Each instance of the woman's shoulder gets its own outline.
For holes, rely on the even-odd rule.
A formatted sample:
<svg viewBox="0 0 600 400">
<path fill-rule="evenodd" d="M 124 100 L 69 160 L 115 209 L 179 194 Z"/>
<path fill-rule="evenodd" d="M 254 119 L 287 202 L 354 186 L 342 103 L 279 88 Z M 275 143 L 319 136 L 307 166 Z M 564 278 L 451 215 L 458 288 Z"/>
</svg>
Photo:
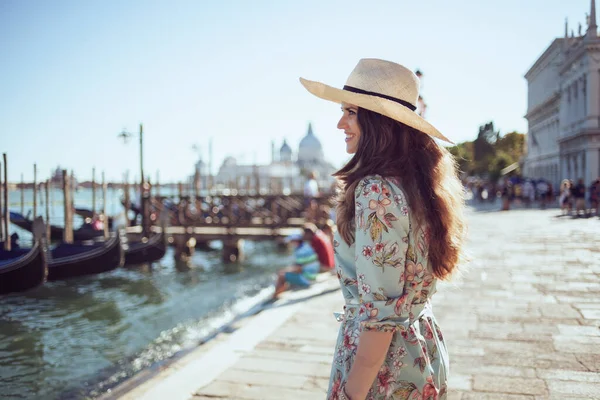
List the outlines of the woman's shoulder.
<svg viewBox="0 0 600 400">
<path fill-rule="evenodd" d="M 356 197 L 359 197 L 360 195 L 379 194 L 389 197 L 391 195 L 400 195 L 404 197 L 404 192 L 400 181 L 398 178 L 390 177 L 383 177 L 382 175 L 369 175 L 361 179 L 355 190 Z"/>
</svg>

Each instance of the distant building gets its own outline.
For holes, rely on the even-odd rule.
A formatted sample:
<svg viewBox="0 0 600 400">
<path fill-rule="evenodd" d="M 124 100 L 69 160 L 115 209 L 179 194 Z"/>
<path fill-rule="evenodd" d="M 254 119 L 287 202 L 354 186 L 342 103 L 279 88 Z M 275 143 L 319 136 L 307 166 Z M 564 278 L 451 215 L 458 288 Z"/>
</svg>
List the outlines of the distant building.
<svg viewBox="0 0 600 400">
<path fill-rule="evenodd" d="M 525 118 L 529 121 L 523 170 L 525 176 L 533 178 L 546 178 L 557 188 L 560 181 L 565 178 L 576 180 L 582 177 L 587 185 L 600 175 L 600 40 L 597 31 L 595 0 L 591 0 L 591 9 L 588 17 L 586 34 L 582 34 L 580 29 L 576 37 L 571 29 L 570 36 L 566 20 L 564 37 L 555 39 L 525 75 L 528 83 L 528 107 Z"/>
<path fill-rule="evenodd" d="M 330 175 L 336 170 L 330 163 L 326 161 L 321 143 L 314 134 L 311 123 L 309 124 L 307 134 L 300 142 L 296 156 L 285 139 L 277 155 L 275 151 L 275 143 L 271 144 L 272 158 L 271 163 L 267 165 L 239 164 L 235 158 L 227 156 L 215 177 L 215 184 L 223 186 L 234 186 L 256 190 L 258 184 L 261 190 L 268 190 L 273 187 L 277 191 L 285 191 L 302 193 L 305 180 L 309 172 L 316 172 L 320 190 L 328 192 L 334 180 Z"/>
</svg>

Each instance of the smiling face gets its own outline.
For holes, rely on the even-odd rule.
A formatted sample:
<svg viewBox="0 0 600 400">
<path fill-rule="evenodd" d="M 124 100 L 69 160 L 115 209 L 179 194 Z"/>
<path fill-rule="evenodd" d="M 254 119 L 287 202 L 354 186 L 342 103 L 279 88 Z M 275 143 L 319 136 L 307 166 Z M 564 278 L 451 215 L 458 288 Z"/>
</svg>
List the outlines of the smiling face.
<svg viewBox="0 0 600 400">
<path fill-rule="evenodd" d="M 341 107 L 343 114 L 337 125 L 337 128 L 343 130 L 345 134 L 346 149 L 347 153 L 352 154 L 357 152 L 359 140 L 361 135 L 361 131 L 358 120 L 358 106 L 348 103 L 343 102 Z"/>
</svg>

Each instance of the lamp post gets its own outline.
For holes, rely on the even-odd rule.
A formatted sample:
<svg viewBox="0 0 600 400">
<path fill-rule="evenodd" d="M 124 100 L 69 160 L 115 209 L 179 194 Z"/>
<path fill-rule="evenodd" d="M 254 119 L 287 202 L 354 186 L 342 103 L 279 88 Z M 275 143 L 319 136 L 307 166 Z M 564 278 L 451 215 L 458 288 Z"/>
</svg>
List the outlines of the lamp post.
<svg viewBox="0 0 600 400">
<path fill-rule="evenodd" d="M 144 183 L 143 157 L 143 125 L 140 123 L 139 136 L 140 171 L 141 180 L 140 181 L 140 189 L 144 189 L 142 187 Z M 123 130 L 118 136 L 123 140 L 126 145 L 127 141 L 136 134 L 126 131 L 124 128 Z"/>
<path fill-rule="evenodd" d="M 146 235 L 147 234 L 146 223 L 147 218 L 146 213 L 147 208 L 144 199 L 144 193 L 145 189 L 144 185 L 145 181 L 144 177 L 143 158 L 143 126 L 144 125 L 140 124 L 139 131 L 139 144 L 140 166 L 140 205 L 142 209 L 142 226 L 143 234 Z M 135 136 L 135 134 L 127 131 L 124 128 L 121 133 L 117 136 L 127 143 L 131 137 Z"/>
</svg>

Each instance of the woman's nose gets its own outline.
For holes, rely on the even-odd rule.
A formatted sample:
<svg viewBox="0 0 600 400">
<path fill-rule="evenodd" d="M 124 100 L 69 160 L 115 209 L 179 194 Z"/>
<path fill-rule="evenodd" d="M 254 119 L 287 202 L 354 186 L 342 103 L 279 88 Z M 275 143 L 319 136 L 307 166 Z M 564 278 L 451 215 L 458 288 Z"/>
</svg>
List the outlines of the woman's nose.
<svg viewBox="0 0 600 400">
<path fill-rule="evenodd" d="M 345 123 L 346 125 L 345 116 L 342 116 L 339 121 L 337 125 L 337 128 L 340 129 L 344 129 Z"/>
</svg>

